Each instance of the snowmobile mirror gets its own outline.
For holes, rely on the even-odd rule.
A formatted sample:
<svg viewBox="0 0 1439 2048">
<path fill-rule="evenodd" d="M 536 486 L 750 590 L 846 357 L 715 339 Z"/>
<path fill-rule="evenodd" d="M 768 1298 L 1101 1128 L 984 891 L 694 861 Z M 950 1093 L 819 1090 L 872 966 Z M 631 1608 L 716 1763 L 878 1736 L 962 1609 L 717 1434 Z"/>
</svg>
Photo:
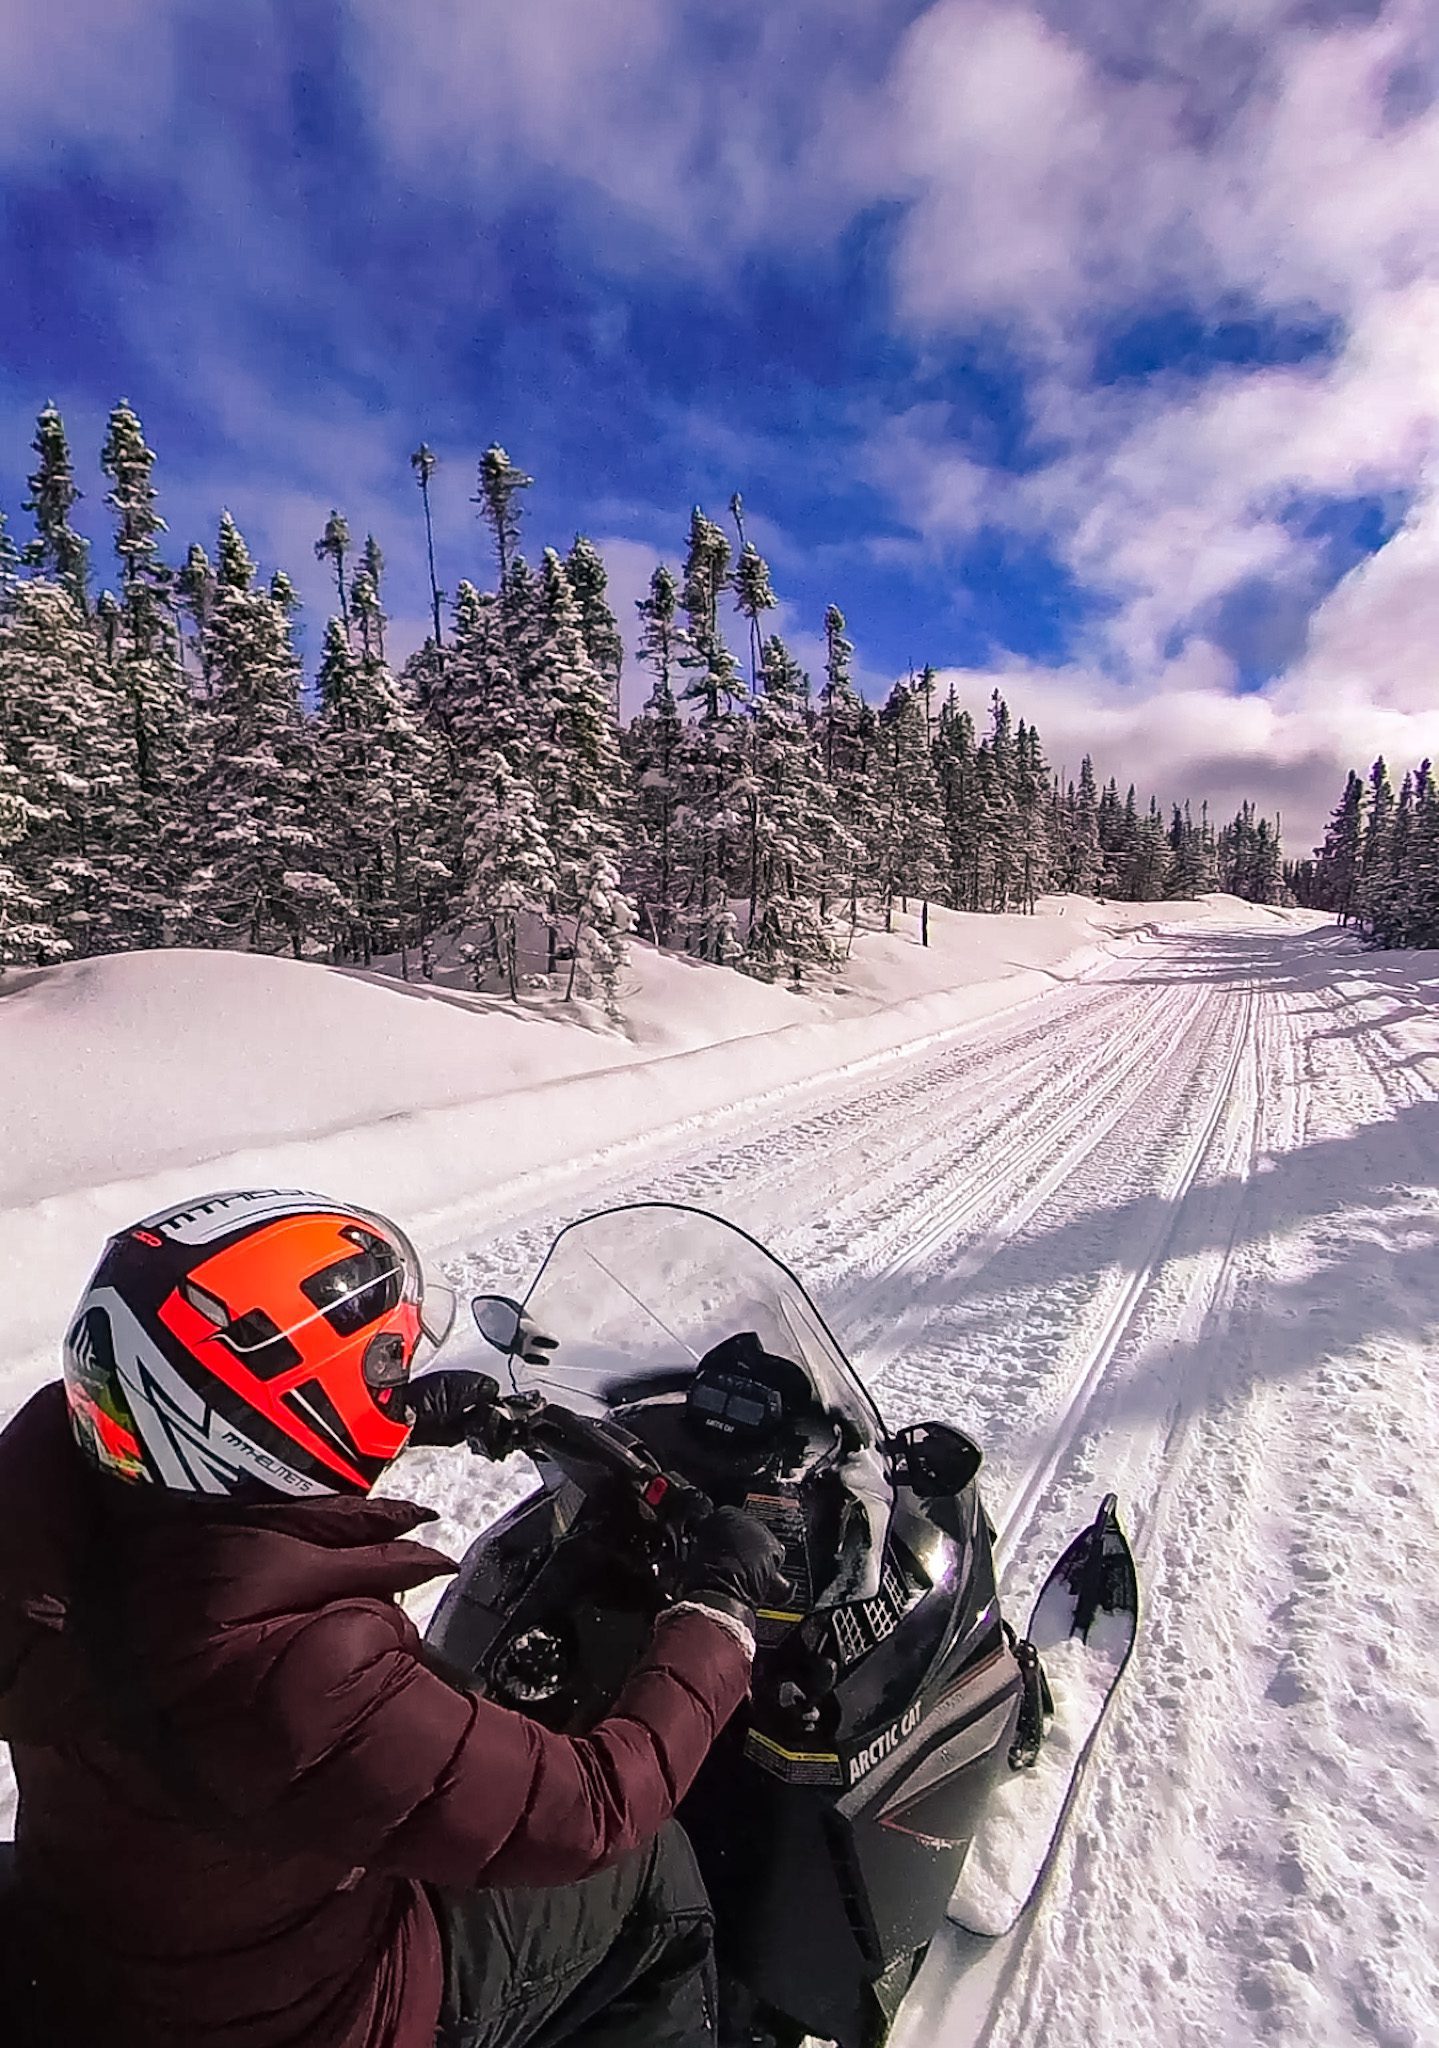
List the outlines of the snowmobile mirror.
<svg viewBox="0 0 1439 2048">
<path fill-rule="evenodd" d="M 519 1304 L 510 1298 L 499 1295 L 482 1295 L 473 1300 L 472 1311 L 477 1329 L 484 1340 L 507 1357 L 513 1356 L 518 1346 L 522 1322 L 522 1312 Z"/>
<path fill-rule="evenodd" d="M 898 1432 L 893 1441 L 898 1454 L 897 1463 L 902 1480 L 923 1496 L 956 1495 L 977 1476 L 982 1464 L 982 1453 L 972 1439 L 956 1428 L 940 1422 L 928 1422 Z"/>
</svg>

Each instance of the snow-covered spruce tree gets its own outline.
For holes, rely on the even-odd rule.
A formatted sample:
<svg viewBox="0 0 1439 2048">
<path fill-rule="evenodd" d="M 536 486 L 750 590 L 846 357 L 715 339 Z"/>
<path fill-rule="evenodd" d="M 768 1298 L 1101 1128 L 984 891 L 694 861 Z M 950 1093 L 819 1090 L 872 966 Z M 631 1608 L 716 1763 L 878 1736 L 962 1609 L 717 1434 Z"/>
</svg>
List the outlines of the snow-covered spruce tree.
<svg viewBox="0 0 1439 2048">
<path fill-rule="evenodd" d="M 265 951 L 286 943 L 298 959 L 309 945 L 331 945 L 356 912 L 326 870 L 316 783 L 315 735 L 302 711 L 300 666 L 293 647 L 286 586 L 277 595 L 255 588 L 255 566 L 229 513 L 220 522 L 217 576 L 207 640 L 214 696 L 211 707 L 213 752 L 201 798 L 210 826 L 209 856 L 189 890 L 198 931 L 211 944 Z"/>
<path fill-rule="evenodd" d="M 913 686 L 903 681 L 895 685 L 881 711 L 874 778 L 879 830 L 874 850 L 873 885 L 877 901 L 884 906 L 885 930 L 892 930 L 894 900 L 918 899 L 924 907 L 923 932 L 927 944 L 927 909 L 942 876 L 944 861 L 943 818 L 926 731 L 923 698 Z"/>
<path fill-rule="evenodd" d="M 548 627 L 545 593 L 542 579 L 523 555 L 514 556 L 499 594 L 506 656 L 517 685 L 521 737 L 528 759 L 543 733 L 546 695 L 540 672 Z"/>
<path fill-rule="evenodd" d="M 1156 799 L 1151 798 L 1148 812 L 1138 824 L 1126 871 L 1122 879 L 1122 891 L 1127 900 L 1139 902 L 1161 901 L 1168 893 L 1170 854 L 1163 820 Z"/>
<path fill-rule="evenodd" d="M 385 662 L 376 654 L 355 656 L 346 641 L 340 620 L 329 620 L 319 680 L 318 778 L 327 866 L 353 912 L 345 950 L 367 965 L 376 953 L 400 952 L 403 972 L 407 972 L 409 949 L 425 936 L 427 900 L 450 869 L 439 846 L 431 796 L 436 779 L 435 749 L 415 720 Z"/>
<path fill-rule="evenodd" d="M 38 459 L 36 471 L 28 478 L 31 494 L 23 508 L 33 513 L 37 536 L 24 552 L 26 564 L 49 571 L 82 613 L 88 611 L 88 542 L 70 525 L 70 514 L 79 497 L 63 421 L 53 402 L 40 411 L 33 448 Z"/>
<path fill-rule="evenodd" d="M 1020 720 L 1015 732 L 1015 797 L 1018 840 L 1017 899 L 1020 908 L 1033 914 L 1038 896 L 1050 887 L 1052 860 L 1049 829 L 1050 773 L 1036 728 Z"/>
<path fill-rule="evenodd" d="M 556 915 L 554 865 L 528 774 L 532 749 L 528 706 L 522 704 L 507 645 L 507 624 L 500 598 L 465 581 L 457 590 L 450 647 L 444 651 L 441 681 L 431 699 L 429 716 L 443 737 L 444 783 L 449 856 L 457 883 L 452 922 L 470 934 L 467 942 L 478 988 L 487 965 L 493 965 L 514 994 L 522 918 L 553 932 Z M 491 898 L 503 882 L 503 900 Z"/>
<path fill-rule="evenodd" d="M 641 713 L 632 721 L 623 738 L 623 750 L 634 794 L 634 820 L 623 870 L 624 881 L 636 906 L 637 924 L 660 948 L 672 943 L 685 896 L 677 823 L 684 731 L 673 689 L 678 657 L 678 588 L 670 569 L 660 565 L 652 574 L 648 595 L 635 605 L 641 622 L 639 657 L 655 676 L 654 685 Z"/>
<path fill-rule="evenodd" d="M 558 881 L 547 838 L 537 815 L 534 795 L 527 782 L 516 774 L 504 749 L 497 745 L 484 748 L 471 762 L 465 794 L 462 889 L 458 909 L 460 924 L 489 933 L 489 948 L 512 1001 L 518 998 L 518 962 L 521 937 L 526 924 L 551 925 Z M 477 965 L 483 962 L 484 950 L 476 950 Z"/>
<path fill-rule="evenodd" d="M 1253 870 L 1250 900 L 1260 904 L 1273 905 L 1281 902 L 1283 858 L 1279 822 L 1260 817 L 1256 828 Z"/>
<path fill-rule="evenodd" d="M 528 778 L 532 748 L 528 714 L 510 658 L 508 622 L 501 599 L 462 580 L 456 594 L 450 643 L 445 649 L 430 644 L 413 659 L 406 674 L 417 693 L 425 727 L 440 748 L 435 781 L 438 854 L 452 874 L 454 902 L 445 904 L 443 888 L 430 888 L 428 921 L 474 921 L 476 894 L 469 881 L 470 858 L 466 850 L 474 785 L 490 777 L 489 754 L 502 751 L 510 774 L 523 784 L 532 805 L 535 797 Z M 499 964 L 495 935 L 483 912 L 470 940 L 477 977 L 488 960 Z M 545 906 L 544 923 L 553 925 L 553 901 Z"/>
<path fill-rule="evenodd" d="M 1071 811 L 1067 845 L 1064 850 L 1062 863 L 1063 885 L 1068 892 L 1086 895 L 1095 894 L 1101 886 L 1103 873 L 1102 856 L 1098 836 L 1098 803 L 1092 759 L 1086 754 L 1082 760 L 1080 778 Z"/>
<path fill-rule="evenodd" d="M 820 855 L 820 916 L 825 920 L 836 906 L 846 906 L 851 945 L 857 922 L 866 848 L 872 835 L 871 798 L 868 774 L 873 720 L 852 682 L 853 643 L 848 639 L 846 620 L 838 606 L 830 605 L 825 612 L 826 657 L 825 679 L 819 693 L 817 740 L 830 798 Z"/>
<path fill-rule="evenodd" d="M 1253 805 L 1246 800 L 1232 823 L 1220 833 L 1218 841 L 1219 886 L 1254 903 L 1278 903 L 1282 887 L 1282 849 L 1278 822 L 1258 817 Z"/>
<path fill-rule="evenodd" d="M 546 629 L 540 657 L 531 777 L 555 867 L 557 917 L 570 922 L 571 972 L 568 992 L 594 993 L 593 963 L 613 947 L 616 970 L 623 956 L 622 939 L 633 923 L 633 910 L 619 889 L 616 868 L 621 842 L 626 781 L 608 687 L 586 648 L 580 615 L 563 562 L 552 548 L 542 558 Z M 553 933 L 551 969 L 556 958 Z"/>
<path fill-rule="evenodd" d="M 8 531 L 8 520 L 4 510 L 0 507 L 0 606 L 5 605 L 10 599 L 19 579 L 20 555 Z"/>
<path fill-rule="evenodd" d="M 520 496 L 535 480 L 514 464 L 501 446 L 493 443 L 480 458 L 477 491 L 473 499 L 493 533 L 497 562 L 497 586 L 503 593 L 509 580 L 511 565 L 517 552 L 520 532 Z"/>
<path fill-rule="evenodd" d="M 1391 881 L 1391 839 L 1394 811 L 1394 797 L 1384 760 L 1381 756 L 1373 762 L 1369 775 L 1367 810 L 1360 851 L 1359 870 L 1355 893 L 1355 908 L 1358 921 L 1371 933 Z"/>
<path fill-rule="evenodd" d="M 175 576 L 159 555 L 158 538 L 167 530 L 158 509 L 152 477 L 155 458 L 136 413 L 123 400 L 111 414 L 101 460 L 111 486 L 105 501 L 116 517 L 115 551 L 120 565 L 122 605 L 114 627 L 106 619 L 108 659 L 130 708 L 138 781 L 136 867 L 131 884 L 136 913 L 131 942 L 160 946 L 177 935 L 173 910 L 194 863 L 196 825 L 189 797 L 197 739 L 175 615 Z"/>
<path fill-rule="evenodd" d="M 351 583 L 351 609 L 359 630 L 363 654 L 367 658 L 376 658 L 383 663 L 386 659 L 384 637 L 386 620 L 382 602 L 384 559 L 375 537 L 371 534 L 366 537 L 360 565 Z"/>
<path fill-rule="evenodd" d="M 1136 791 L 1132 783 L 1123 804 L 1119 799 L 1116 781 L 1112 776 L 1100 794 L 1096 817 L 1101 866 L 1099 887 L 1106 897 L 1122 897 L 1125 892 L 1125 879 L 1136 850 L 1139 823 Z"/>
<path fill-rule="evenodd" d="M 603 559 L 588 537 L 577 534 L 564 564 L 579 612 L 582 632 L 589 655 L 606 684 L 616 719 L 620 716 L 620 689 L 625 647 L 608 600 L 608 581 Z"/>
<path fill-rule="evenodd" d="M 983 907 L 996 912 L 1008 911 L 1018 892 L 1022 868 L 1022 832 L 1019 812 L 1017 758 L 1009 707 L 996 687 L 991 696 L 991 729 L 984 747 L 988 755 L 986 822 L 987 883 Z"/>
<path fill-rule="evenodd" d="M 680 661 L 689 676 L 682 699 L 698 706 L 698 716 L 686 727 L 679 807 L 686 863 L 691 879 L 683 920 L 687 949 L 716 964 L 732 964 L 741 954 L 730 896 L 743 851 L 749 800 L 745 721 L 737 708 L 747 693 L 719 624 L 719 598 L 729 583 L 730 546 L 726 535 L 696 507 L 693 511 L 681 589 L 686 623 L 679 636 Z"/>
<path fill-rule="evenodd" d="M 423 649 L 411 664 L 410 676 L 421 675 L 425 726 L 440 743 L 440 763 L 435 776 L 438 824 L 437 850 L 451 869 L 459 892 L 453 913 L 462 919 L 472 916 L 476 898 L 468 879 L 467 841 L 473 784 L 489 775 L 485 757 L 498 749 L 511 772 L 534 800 L 529 778 L 532 751 L 529 706 L 523 702 L 509 651 L 509 625 L 501 599 L 463 580 L 457 589 L 449 647 Z M 493 956 L 482 928 L 473 940 L 477 967 Z M 554 904 L 546 906 L 545 923 L 553 923 Z"/>
<path fill-rule="evenodd" d="M 1230 893 L 1249 899 L 1253 888 L 1256 830 L 1256 819 L 1253 805 L 1245 801 L 1233 821 L 1221 831 L 1219 842 L 1221 886 Z"/>
<path fill-rule="evenodd" d="M 1341 925 L 1348 923 L 1355 911 L 1360 870 L 1365 790 L 1361 778 L 1351 770 L 1347 779 L 1343 796 L 1330 820 L 1317 860 L 1317 880 L 1321 907 L 1332 910 Z"/>
<path fill-rule="evenodd" d="M 1188 803 L 1182 809 L 1176 804 L 1173 809 L 1168 841 L 1170 854 L 1166 895 L 1174 900 L 1195 900 L 1214 886 L 1204 835 L 1193 823 Z"/>
<path fill-rule="evenodd" d="M 1405 897 L 1407 920 L 1400 943 L 1421 948 L 1439 947 L 1439 789 L 1429 759 L 1423 760 L 1415 774 L 1415 810 L 1408 853 Z"/>
<path fill-rule="evenodd" d="M 191 621 L 194 656 L 200 679 L 202 696 L 207 700 L 212 693 L 207 648 L 207 634 L 211 618 L 216 584 L 214 570 L 202 546 L 192 542 L 183 566 L 176 574 L 175 587 L 178 612 Z"/>
<path fill-rule="evenodd" d="M 731 547 L 724 530 L 708 519 L 698 505 L 692 511 L 682 583 L 682 603 L 687 617 L 686 644 L 689 650 L 689 664 L 697 668 L 706 668 L 708 643 L 720 640 L 719 599 L 731 582 Z"/>
<path fill-rule="evenodd" d="M 0 728 L 0 977 L 7 966 L 25 963 L 50 963 L 63 957 L 67 949 L 54 928 L 39 919 L 40 902 L 5 859 L 7 850 L 20 844 L 44 822 L 44 814 L 24 795 L 20 773 L 9 757 L 4 732 Z"/>
<path fill-rule="evenodd" d="M 338 599 L 343 629 L 348 637 L 350 626 L 349 601 L 344 564 L 353 544 L 347 521 L 338 510 L 332 509 L 321 536 L 314 544 L 314 554 L 318 561 L 330 560 L 335 575 Z"/>
<path fill-rule="evenodd" d="M 766 613 L 775 609 L 777 602 L 771 583 L 768 565 L 752 543 L 746 540 L 734 568 L 732 580 L 736 608 L 748 623 L 751 657 L 751 689 L 757 688 L 763 664 L 763 621 Z"/>
<path fill-rule="evenodd" d="M 592 845 L 586 871 L 584 899 L 577 925 L 574 956 L 567 997 L 576 991 L 599 997 L 610 1019 L 620 1019 L 623 976 L 627 958 L 625 936 L 634 926 L 633 906 L 621 887 L 619 873 L 606 848 L 598 843 Z"/>
<path fill-rule="evenodd" d="M 121 949 L 129 943 L 137 911 L 135 888 L 139 867 L 139 787 L 130 710 L 108 665 L 92 623 L 69 590 L 47 578 L 20 583 L 0 613 L 0 726 L 18 782 L 18 797 L 29 809 L 30 824 L 8 859 L 20 890 L 34 901 L 33 921 L 54 932 L 59 953 L 83 956 Z"/>
<path fill-rule="evenodd" d="M 1411 922 L 1410 867 L 1415 816 L 1415 777 L 1410 773 L 1405 773 L 1387 834 L 1382 873 L 1374 872 L 1364 879 L 1365 914 L 1370 936 L 1374 943 L 1385 947 L 1403 943 L 1401 935 Z"/>
<path fill-rule="evenodd" d="M 748 623 L 751 645 L 750 712 L 742 736 L 744 760 L 736 791 L 743 799 L 745 810 L 744 846 L 736 864 L 736 882 L 747 891 L 748 901 L 744 943 L 746 958 L 753 958 L 757 906 L 765 860 L 762 848 L 763 775 L 758 762 L 758 701 L 756 695 L 765 658 L 761 643 L 760 622 L 765 612 L 776 607 L 767 565 L 754 546 L 743 539 L 742 500 L 736 491 L 731 500 L 731 511 L 741 538 L 741 555 L 732 580 L 738 610 Z M 780 667 L 787 672 L 777 679 L 776 726 L 783 720 L 778 706 L 792 695 L 792 680 L 787 673 L 789 658 L 781 643 Z M 770 730 L 769 745 L 775 747 L 775 730 Z M 804 696 L 807 705 L 808 681 L 804 678 Z"/>
<path fill-rule="evenodd" d="M 953 685 L 941 707 L 933 751 L 945 837 L 944 901 L 957 910 L 979 909 L 980 796 L 974 727 L 971 713 L 959 706 Z"/>
<path fill-rule="evenodd" d="M 810 970 L 834 957 L 821 904 L 823 865 L 835 824 L 834 795 L 825 777 L 808 718 L 809 681 L 778 635 L 764 642 L 761 691 L 753 703 L 751 718 L 753 806 L 751 909 L 743 967 L 764 980 L 783 974 L 798 988 Z"/>
</svg>

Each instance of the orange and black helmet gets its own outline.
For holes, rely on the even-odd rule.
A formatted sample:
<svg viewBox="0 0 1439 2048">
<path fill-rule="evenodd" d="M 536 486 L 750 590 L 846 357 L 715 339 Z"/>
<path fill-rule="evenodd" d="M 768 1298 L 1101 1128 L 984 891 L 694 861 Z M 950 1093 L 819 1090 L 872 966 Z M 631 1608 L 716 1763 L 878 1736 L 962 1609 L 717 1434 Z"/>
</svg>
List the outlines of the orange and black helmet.
<svg viewBox="0 0 1439 2048">
<path fill-rule="evenodd" d="M 64 1375 L 73 1428 L 82 1448 L 100 1468 L 120 1477 L 183 1492 L 257 1499 L 367 1493 L 409 1436 L 399 1392 L 414 1366 L 442 1343 L 453 1315 L 454 1296 L 425 1282 L 413 1245 L 394 1224 L 369 1212 L 295 1190 L 225 1192 L 146 1220 L 112 1237 L 66 1335 Z"/>
</svg>

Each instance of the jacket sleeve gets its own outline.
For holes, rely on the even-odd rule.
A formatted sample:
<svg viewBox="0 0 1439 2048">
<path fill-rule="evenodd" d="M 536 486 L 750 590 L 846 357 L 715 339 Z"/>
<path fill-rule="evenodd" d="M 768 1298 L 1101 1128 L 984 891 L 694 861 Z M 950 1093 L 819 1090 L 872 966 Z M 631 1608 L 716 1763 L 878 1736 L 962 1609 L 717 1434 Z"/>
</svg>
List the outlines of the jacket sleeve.
<svg viewBox="0 0 1439 2048">
<path fill-rule="evenodd" d="M 457 1690 L 421 1662 L 409 1622 L 367 1602 L 328 1611 L 301 1631 L 272 1670 L 257 1708 L 284 1755 L 287 1785 L 276 1788 L 275 1818 L 293 1848 L 320 1848 L 354 1864 L 441 1884 L 553 1886 L 581 1879 L 649 1841 L 669 1818 L 748 1686 L 749 1662 L 740 1644 L 720 1626 L 691 1610 L 661 1618 L 650 1649 L 605 1719 L 583 1737 L 565 1737 L 477 1695 Z"/>
</svg>

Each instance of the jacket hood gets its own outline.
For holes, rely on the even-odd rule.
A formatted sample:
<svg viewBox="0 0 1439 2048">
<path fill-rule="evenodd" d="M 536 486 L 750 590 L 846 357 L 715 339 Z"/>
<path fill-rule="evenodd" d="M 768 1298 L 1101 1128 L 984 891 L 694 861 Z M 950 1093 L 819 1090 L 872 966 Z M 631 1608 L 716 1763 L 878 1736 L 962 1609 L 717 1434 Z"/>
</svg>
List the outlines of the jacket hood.
<svg viewBox="0 0 1439 2048">
<path fill-rule="evenodd" d="M 133 1597 L 148 1647 L 169 1636 L 194 1643 L 212 1632 L 357 1597 L 390 1598 L 457 1567 L 434 1549 L 402 1539 L 434 1515 L 411 1502 L 350 1497 L 250 1506 L 171 1495 L 154 1487 L 123 1484 L 92 1472 L 73 1441 L 61 1384 L 43 1387 L 0 1434 L 0 1738 L 53 1743 L 96 1729 L 88 1658 L 76 1639 L 71 1612 L 97 1542 L 122 1549 L 125 1592 Z"/>
</svg>

